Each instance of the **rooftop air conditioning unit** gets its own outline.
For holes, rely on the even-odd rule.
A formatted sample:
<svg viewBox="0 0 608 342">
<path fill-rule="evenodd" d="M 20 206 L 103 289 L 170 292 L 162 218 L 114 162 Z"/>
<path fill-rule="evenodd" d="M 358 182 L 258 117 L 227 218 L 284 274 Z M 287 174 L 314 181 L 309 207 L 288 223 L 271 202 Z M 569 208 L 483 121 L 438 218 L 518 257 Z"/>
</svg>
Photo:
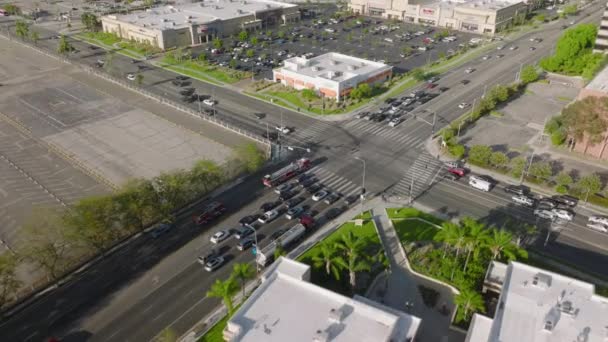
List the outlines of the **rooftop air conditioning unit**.
<svg viewBox="0 0 608 342">
<path fill-rule="evenodd" d="M 344 316 L 344 312 L 341 308 L 337 308 L 339 309 L 332 308 L 329 313 L 329 315 L 328 319 L 332 322 L 337 323 L 341 323 Z"/>
<path fill-rule="evenodd" d="M 317 330 L 313 338 L 313 342 L 328 342 L 329 340 L 329 334 L 327 331 Z"/>
<path fill-rule="evenodd" d="M 330 65 L 333 65 L 334 66 L 338 64 L 337 61 L 333 60 L 331 60 L 329 61 Z"/>
<path fill-rule="evenodd" d="M 320 68 L 318 66 L 314 66 L 310 69 L 312 69 L 312 71 L 316 72 L 320 71 Z"/>
<path fill-rule="evenodd" d="M 353 65 L 348 65 L 347 69 L 351 71 L 358 69 L 357 68 L 357 67 Z"/>
</svg>

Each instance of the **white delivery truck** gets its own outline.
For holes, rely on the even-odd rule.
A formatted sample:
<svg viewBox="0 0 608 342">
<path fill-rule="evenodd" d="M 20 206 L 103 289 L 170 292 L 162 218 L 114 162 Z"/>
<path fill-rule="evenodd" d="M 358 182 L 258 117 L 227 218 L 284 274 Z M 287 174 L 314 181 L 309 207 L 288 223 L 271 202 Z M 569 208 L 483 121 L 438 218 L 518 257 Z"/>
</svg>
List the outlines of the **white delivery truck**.
<svg viewBox="0 0 608 342">
<path fill-rule="evenodd" d="M 276 239 L 276 240 L 260 250 L 256 250 L 256 261 L 258 265 L 264 267 L 268 265 L 273 262 L 274 258 L 274 254 L 278 244 L 279 244 L 284 248 L 288 247 L 292 243 L 296 241 L 304 235 L 306 231 L 306 227 L 302 224 L 298 223 Z"/>
<path fill-rule="evenodd" d="M 469 185 L 477 189 L 488 192 L 491 188 L 492 184 L 488 181 L 479 177 L 475 176 L 470 176 L 469 179 Z"/>
</svg>

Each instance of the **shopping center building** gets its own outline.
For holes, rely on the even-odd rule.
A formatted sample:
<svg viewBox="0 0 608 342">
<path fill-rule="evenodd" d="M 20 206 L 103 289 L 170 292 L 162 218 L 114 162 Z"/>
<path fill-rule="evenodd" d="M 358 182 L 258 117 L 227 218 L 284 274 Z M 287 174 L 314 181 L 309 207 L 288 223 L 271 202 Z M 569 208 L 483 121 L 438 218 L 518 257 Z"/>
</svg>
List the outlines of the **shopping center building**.
<svg viewBox="0 0 608 342">
<path fill-rule="evenodd" d="M 136 41 L 149 44 L 164 50 L 171 48 L 195 45 L 211 41 L 216 37 L 227 36 L 244 30 L 251 31 L 265 28 L 269 25 L 282 24 L 298 21 L 301 17 L 297 5 L 279 2 L 262 0 L 216 0 L 174 5 L 167 5 L 123 15 L 115 14 L 101 17 L 103 31 L 115 34 L 123 39 Z"/>
<path fill-rule="evenodd" d="M 381 63 L 332 52 L 311 58 L 301 57 L 295 57 L 285 60 L 282 67 L 273 70 L 273 80 L 287 86 L 297 89 L 313 89 L 321 96 L 334 99 L 339 102 L 361 83 L 367 83 L 371 85 L 387 81 L 392 75 L 392 66 Z"/>
<path fill-rule="evenodd" d="M 494 34 L 524 20 L 528 9 L 538 7 L 543 2 L 536 0 L 476 0 L 428 1 L 402 1 L 380 0 L 350 0 L 349 7 L 355 13 L 381 17 L 408 22 L 482 34 Z"/>
</svg>

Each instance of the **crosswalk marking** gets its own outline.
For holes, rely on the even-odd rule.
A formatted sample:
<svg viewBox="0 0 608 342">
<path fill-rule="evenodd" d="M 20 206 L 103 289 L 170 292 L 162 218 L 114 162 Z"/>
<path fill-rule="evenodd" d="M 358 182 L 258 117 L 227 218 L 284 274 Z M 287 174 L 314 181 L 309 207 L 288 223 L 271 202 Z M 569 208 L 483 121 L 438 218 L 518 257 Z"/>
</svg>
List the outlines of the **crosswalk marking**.
<svg viewBox="0 0 608 342">
<path fill-rule="evenodd" d="M 305 173 L 313 175 L 319 180 L 318 183 L 323 185 L 323 187 L 333 192 L 340 193 L 343 197 L 347 197 L 361 191 L 361 187 L 348 179 L 344 177 L 338 175 L 324 168 L 320 165 L 316 165 Z"/>
<path fill-rule="evenodd" d="M 399 126 L 395 127 L 391 127 L 384 123 L 377 123 L 365 120 L 360 120 L 354 119 L 341 124 L 345 127 L 368 134 L 379 136 L 389 140 L 395 141 L 404 146 L 419 148 L 424 145 L 426 138 L 420 136 L 420 131 L 417 129 L 412 129 L 408 126 L 408 132 L 401 130 Z"/>
<path fill-rule="evenodd" d="M 405 173 L 403 178 L 393 187 L 393 191 L 403 196 L 410 196 L 410 193 L 414 199 L 415 198 L 424 192 L 429 187 L 438 180 L 438 174 L 446 167 L 442 162 L 435 158 L 427 152 L 421 154 Z"/>
</svg>

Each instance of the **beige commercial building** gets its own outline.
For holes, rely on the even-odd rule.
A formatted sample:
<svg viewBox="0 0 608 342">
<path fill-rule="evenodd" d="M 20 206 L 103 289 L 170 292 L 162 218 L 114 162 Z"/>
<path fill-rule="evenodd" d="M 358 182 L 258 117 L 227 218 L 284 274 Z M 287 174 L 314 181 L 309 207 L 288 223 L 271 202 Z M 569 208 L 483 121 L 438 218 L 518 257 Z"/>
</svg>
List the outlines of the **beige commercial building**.
<svg viewBox="0 0 608 342">
<path fill-rule="evenodd" d="M 164 50 L 171 48 L 195 45 L 209 42 L 216 37 L 226 36 L 243 31 L 252 31 L 264 28 L 268 25 L 299 21 L 300 13 L 297 5 L 265 0 L 215 0 L 177 5 L 167 5 L 123 15 L 109 15 L 101 18 L 103 31 L 115 34 L 124 39 L 147 43 Z"/>
<path fill-rule="evenodd" d="M 401 20 L 407 22 L 440 27 L 482 34 L 493 34 L 502 30 L 525 18 L 529 5 L 523 0 L 511 0 L 505 1 L 491 0 L 433 1 L 429 2 L 417 1 L 411 1 L 373 0 L 350 0 L 349 7 L 353 12 L 367 15 L 378 16 L 389 19 Z"/>
</svg>

